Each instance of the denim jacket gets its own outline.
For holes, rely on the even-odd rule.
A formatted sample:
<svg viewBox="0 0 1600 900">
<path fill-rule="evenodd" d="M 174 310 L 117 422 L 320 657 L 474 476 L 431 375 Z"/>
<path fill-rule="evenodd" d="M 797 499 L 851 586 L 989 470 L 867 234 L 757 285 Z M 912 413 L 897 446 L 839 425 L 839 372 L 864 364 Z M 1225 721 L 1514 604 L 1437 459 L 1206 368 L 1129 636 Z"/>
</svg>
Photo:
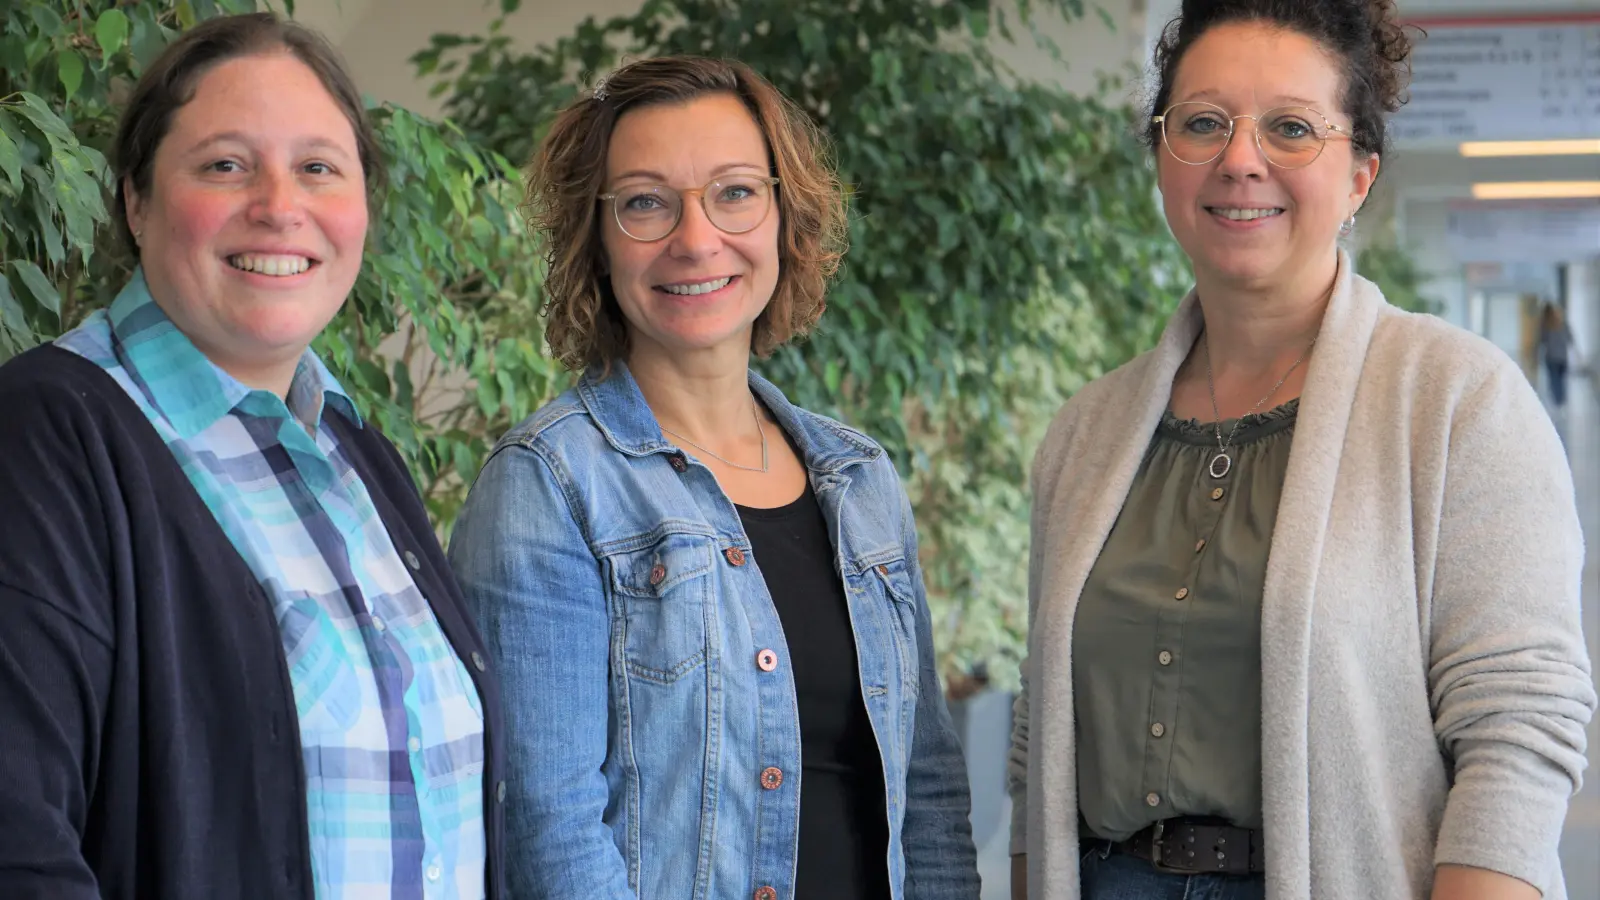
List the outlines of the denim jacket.
<svg viewBox="0 0 1600 900">
<path fill-rule="evenodd" d="M 709 470 L 666 441 L 627 367 L 615 364 L 608 379 L 593 373 L 502 438 L 480 474 L 454 532 L 449 555 L 505 684 L 509 764 L 505 841 L 509 895 L 517 900 L 789 900 L 793 895 L 798 840 L 801 751 L 797 703 L 780 622 L 736 510 Z M 894 900 L 975 900 L 979 893 L 964 763 L 937 677 L 911 510 L 893 465 L 880 447 L 858 432 L 791 405 L 773 385 L 752 374 L 749 383 L 799 449 L 833 538 L 857 646 L 862 693 L 882 757 L 890 840 L 886 852 Z M 772 766 L 787 774 L 774 790 L 763 788 L 763 772 Z M 779 665 L 764 672 L 757 655 L 774 650 Z"/>
</svg>

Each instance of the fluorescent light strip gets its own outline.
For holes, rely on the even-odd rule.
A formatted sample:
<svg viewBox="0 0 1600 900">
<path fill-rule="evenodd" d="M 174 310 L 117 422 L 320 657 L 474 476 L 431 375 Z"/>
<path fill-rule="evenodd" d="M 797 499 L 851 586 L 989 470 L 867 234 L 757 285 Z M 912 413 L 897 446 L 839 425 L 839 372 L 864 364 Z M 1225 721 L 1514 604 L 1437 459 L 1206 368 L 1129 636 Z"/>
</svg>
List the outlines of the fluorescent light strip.
<svg viewBox="0 0 1600 900">
<path fill-rule="evenodd" d="M 1539 199 L 1600 198 L 1600 181 L 1537 181 L 1533 182 L 1500 182 L 1478 183 L 1472 185 L 1473 199 L 1486 200 Z"/>
<path fill-rule="evenodd" d="M 1587 139 L 1542 140 L 1534 141 L 1501 141 L 1465 142 L 1460 145 L 1460 152 L 1463 157 L 1502 157 L 1580 155 L 1600 154 L 1600 138 Z"/>
</svg>

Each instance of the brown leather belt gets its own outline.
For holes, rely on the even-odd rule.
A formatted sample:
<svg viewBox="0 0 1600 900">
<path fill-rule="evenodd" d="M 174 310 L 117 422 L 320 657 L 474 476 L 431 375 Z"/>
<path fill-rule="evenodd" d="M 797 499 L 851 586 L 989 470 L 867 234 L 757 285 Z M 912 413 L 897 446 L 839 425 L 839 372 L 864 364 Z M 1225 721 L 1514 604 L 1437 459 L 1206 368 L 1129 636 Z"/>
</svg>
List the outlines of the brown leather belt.
<svg viewBox="0 0 1600 900">
<path fill-rule="evenodd" d="M 1263 831 L 1236 827 L 1214 819 L 1191 817 L 1180 817 L 1157 822 L 1122 841 L 1112 843 L 1112 850 L 1150 861 L 1158 871 L 1176 874 L 1229 874 L 1244 875 L 1266 872 Z"/>
</svg>

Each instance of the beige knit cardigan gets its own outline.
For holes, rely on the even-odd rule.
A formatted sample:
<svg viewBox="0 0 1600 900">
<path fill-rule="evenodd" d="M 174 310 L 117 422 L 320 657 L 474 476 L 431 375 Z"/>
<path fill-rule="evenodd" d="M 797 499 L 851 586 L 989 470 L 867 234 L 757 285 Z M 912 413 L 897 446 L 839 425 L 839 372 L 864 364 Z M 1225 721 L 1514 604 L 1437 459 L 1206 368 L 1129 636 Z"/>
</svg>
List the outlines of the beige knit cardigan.
<svg viewBox="0 0 1600 900">
<path fill-rule="evenodd" d="M 1524 375 L 1500 349 L 1441 320 L 1396 310 L 1343 259 L 1307 375 L 1265 579 L 1262 615 L 1263 800 L 1269 900 L 1415 900 L 1428 897 L 1436 864 L 1455 863 L 1493 869 L 1531 882 L 1550 900 L 1565 900 L 1557 849 L 1565 813 L 1585 765 L 1585 728 L 1597 701 L 1579 622 L 1583 546 L 1570 472 L 1557 434 Z M 1079 874 L 1071 637 L 1078 595 L 1117 516 L 1168 399 L 1174 377 L 1203 326 L 1193 292 L 1182 302 L 1156 348 L 1084 388 L 1058 413 L 1035 460 L 1030 587 L 1030 635 L 1008 769 L 1014 807 L 1012 853 L 1028 853 L 1029 896 L 1035 900 L 1078 900 Z"/>
</svg>

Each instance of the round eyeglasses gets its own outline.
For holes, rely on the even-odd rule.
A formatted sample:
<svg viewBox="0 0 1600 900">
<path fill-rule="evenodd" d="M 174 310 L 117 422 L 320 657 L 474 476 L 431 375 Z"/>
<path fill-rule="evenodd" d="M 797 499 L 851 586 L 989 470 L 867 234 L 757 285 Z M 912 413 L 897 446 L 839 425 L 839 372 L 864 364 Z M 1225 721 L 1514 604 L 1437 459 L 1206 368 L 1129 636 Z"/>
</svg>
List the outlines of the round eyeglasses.
<svg viewBox="0 0 1600 900">
<path fill-rule="evenodd" d="M 745 233 L 758 227 L 768 215 L 778 178 L 749 175 L 730 175 L 713 180 L 701 188 L 680 190 L 661 184 L 630 185 L 613 192 L 600 195 L 597 200 L 610 203 L 614 218 L 623 233 L 637 241 L 652 242 L 664 239 L 673 232 L 682 218 L 684 197 L 697 194 L 708 220 L 718 229 L 729 234 Z"/>
<path fill-rule="evenodd" d="M 1267 161 L 1278 168 L 1293 169 L 1306 166 L 1318 159 L 1330 138 L 1350 139 L 1350 135 L 1315 109 L 1302 106 L 1285 106 L 1272 109 L 1255 116 L 1232 116 L 1218 106 L 1200 101 L 1187 101 L 1171 105 L 1162 115 L 1152 117 L 1152 121 L 1161 126 L 1164 145 L 1176 160 L 1191 165 L 1203 165 L 1220 158 L 1230 142 L 1239 118 L 1255 121 L 1255 142 Z"/>
</svg>

